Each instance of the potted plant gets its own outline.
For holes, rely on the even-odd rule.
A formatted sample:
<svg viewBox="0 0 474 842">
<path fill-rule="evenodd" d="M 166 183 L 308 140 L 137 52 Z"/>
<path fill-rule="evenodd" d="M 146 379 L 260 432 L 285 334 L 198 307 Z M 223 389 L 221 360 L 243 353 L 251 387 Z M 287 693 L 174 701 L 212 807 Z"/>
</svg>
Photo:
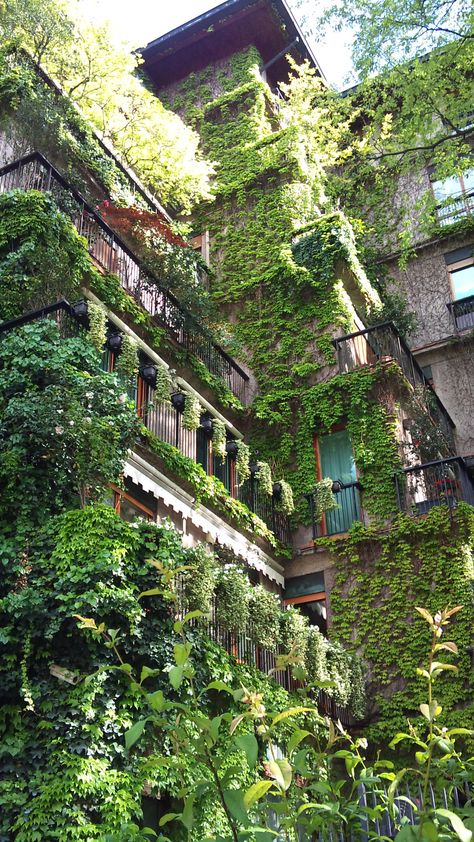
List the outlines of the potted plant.
<svg viewBox="0 0 474 842">
<path fill-rule="evenodd" d="M 156 376 L 153 397 L 153 402 L 156 406 L 161 403 L 170 402 L 170 398 L 173 382 L 171 373 L 169 369 L 162 365 L 158 365 L 156 368 Z"/>
<path fill-rule="evenodd" d="M 237 448 L 236 461 L 236 469 L 240 484 L 246 481 L 250 475 L 250 448 L 243 440 L 237 440 L 236 443 Z"/>
</svg>

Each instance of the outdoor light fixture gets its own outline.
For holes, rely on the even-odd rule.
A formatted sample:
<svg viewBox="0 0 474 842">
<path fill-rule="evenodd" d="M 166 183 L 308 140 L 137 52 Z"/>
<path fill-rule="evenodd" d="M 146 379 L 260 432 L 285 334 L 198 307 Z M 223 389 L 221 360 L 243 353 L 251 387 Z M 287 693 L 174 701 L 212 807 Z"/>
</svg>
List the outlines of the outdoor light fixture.
<svg viewBox="0 0 474 842">
<path fill-rule="evenodd" d="M 141 369 L 141 376 L 146 383 L 151 387 L 154 388 L 156 387 L 157 372 L 157 367 L 151 363 L 146 363 Z"/>
<path fill-rule="evenodd" d="M 336 494 L 342 491 L 345 486 L 343 482 L 338 479 L 333 481 L 331 489 L 333 494 Z"/>
<path fill-rule="evenodd" d="M 171 395 L 171 402 L 173 407 L 177 412 L 182 413 L 185 407 L 186 395 L 182 392 L 176 392 Z"/>
<path fill-rule="evenodd" d="M 85 322 L 88 320 L 88 306 L 86 300 L 82 300 L 71 306 L 72 310 L 73 316 L 80 320 L 80 321 Z"/>
<path fill-rule="evenodd" d="M 200 427 L 204 432 L 207 438 L 211 439 L 213 431 L 212 417 L 209 413 L 205 413 L 201 416 L 200 423 Z"/>
<path fill-rule="evenodd" d="M 109 334 L 106 341 L 106 345 L 109 350 L 113 353 L 119 352 L 122 346 L 123 338 L 121 333 L 117 332 L 115 333 Z"/>
<path fill-rule="evenodd" d="M 281 482 L 274 482 L 272 488 L 273 493 L 273 497 L 277 500 L 281 498 L 282 489 Z"/>
<path fill-rule="evenodd" d="M 231 439 L 226 442 L 226 452 L 231 460 L 235 460 L 237 456 L 238 450 L 238 446 L 236 440 Z"/>
</svg>

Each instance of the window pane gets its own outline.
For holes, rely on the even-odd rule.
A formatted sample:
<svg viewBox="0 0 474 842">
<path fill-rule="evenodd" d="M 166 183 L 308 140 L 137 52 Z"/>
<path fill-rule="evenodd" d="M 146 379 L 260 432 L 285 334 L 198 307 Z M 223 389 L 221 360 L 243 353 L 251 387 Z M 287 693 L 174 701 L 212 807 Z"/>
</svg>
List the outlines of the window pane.
<svg viewBox="0 0 474 842">
<path fill-rule="evenodd" d="M 451 276 L 453 285 L 454 296 L 455 300 L 464 298 L 469 296 L 474 295 L 474 265 L 451 272 Z"/>
<path fill-rule="evenodd" d="M 462 178 L 464 183 L 464 191 L 469 192 L 474 191 L 474 169 L 473 169 L 463 174 Z"/>
<path fill-rule="evenodd" d="M 446 179 L 432 182 L 432 186 L 436 200 L 440 202 L 461 191 L 461 184 L 458 176 L 453 176 Z"/>
<path fill-rule="evenodd" d="M 352 447 L 349 434 L 347 430 L 343 430 L 332 434 L 319 437 L 319 444 L 322 478 L 330 477 L 334 480 L 339 480 L 344 483 L 350 483 L 356 481 L 356 475 L 355 464 L 352 451 Z"/>
</svg>

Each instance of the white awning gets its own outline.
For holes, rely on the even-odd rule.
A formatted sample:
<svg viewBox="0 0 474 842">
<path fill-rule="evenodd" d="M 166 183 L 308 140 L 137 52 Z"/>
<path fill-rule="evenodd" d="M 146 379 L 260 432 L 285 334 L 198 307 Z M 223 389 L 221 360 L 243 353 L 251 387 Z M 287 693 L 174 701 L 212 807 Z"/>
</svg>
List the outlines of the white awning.
<svg viewBox="0 0 474 842">
<path fill-rule="evenodd" d="M 203 532 L 211 541 L 216 542 L 230 549 L 254 568 L 264 573 L 265 576 L 283 586 L 284 584 L 283 567 L 257 546 L 228 524 L 218 515 L 202 505 L 196 505 L 194 498 L 137 454 L 131 452 L 124 468 L 125 476 L 164 503 L 166 507 L 179 514 Z"/>
</svg>

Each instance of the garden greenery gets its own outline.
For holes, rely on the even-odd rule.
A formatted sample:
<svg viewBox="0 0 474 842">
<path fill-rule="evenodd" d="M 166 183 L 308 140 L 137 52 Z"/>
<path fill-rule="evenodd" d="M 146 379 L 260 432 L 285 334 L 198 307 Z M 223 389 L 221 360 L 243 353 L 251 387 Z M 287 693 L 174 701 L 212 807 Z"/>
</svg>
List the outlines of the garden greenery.
<svg viewBox="0 0 474 842">
<path fill-rule="evenodd" d="M 189 392 L 186 393 L 183 415 L 182 418 L 182 425 L 185 430 L 191 431 L 195 430 L 199 427 L 202 411 L 201 405 L 197 396 Z"/>
<path fill-rule="evenodd" d="M 217 418 L 213 418 L 212 425 L 212 441 L 213 451 L 223 462 L 226 456 L 226 439 L 227 431 L 225 423 Z"/>
<path fill-rule="evenodd" d="M 120 352 L 117 358 L 116 366 L 116 370 L 129 380 L 136 375 L 138 368 L 138 349 L 137 342 L 127 332 L 122 335 L 122 342 Z"/>
<path fill-rule="evenodd" d="M 106 340 L 107 316 L 105 309 L 103 306 L 92 301 L 89 301 L 87 307 L 87 312 L 89 324 L 89 339 L 100 355 L 103 351 Z"/>
</svg>

